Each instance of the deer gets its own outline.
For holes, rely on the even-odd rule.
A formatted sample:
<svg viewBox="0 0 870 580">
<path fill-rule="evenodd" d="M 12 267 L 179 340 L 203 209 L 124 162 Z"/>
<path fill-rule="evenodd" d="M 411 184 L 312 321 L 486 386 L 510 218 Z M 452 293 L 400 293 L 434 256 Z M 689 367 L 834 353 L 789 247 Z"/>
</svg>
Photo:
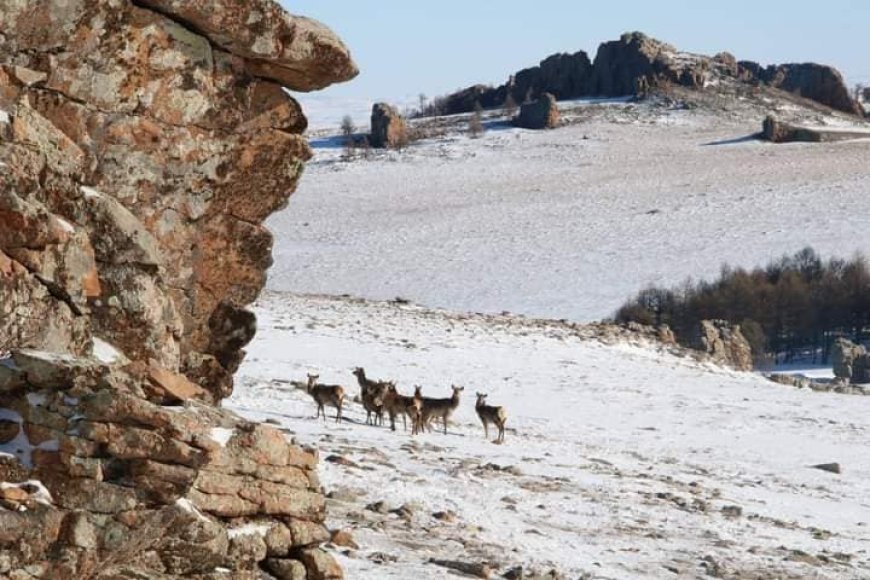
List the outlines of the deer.
<svg viewBox="0 0 870 580">
<path fill-rule="evenodd" d="M 307 375 L 308 379 L 306 391 L 314 400 L 317 404 L 317 418 L 322 412 L 324 421 L 326 420 L 326 414 L 324 406 L 327 405 L 337 408 L 336 422 L 342 422 L 342 408 L 345 395 L 344 387 L 337 385 L 331 385 L 317 384 L 320 375 L 308 373 Z"/>
<path fill-rule="evenodd" d="M 403 419 L 403 428 L 407 431 L 407 418 L 410 418 L 412 423 L 412 434 L 416 434 L 418 430 L 420 411 L 419 401 L 415 397 L 402 395 L 398 393 L 395 382 L 388 382 L 386 392 L 383 401 L 383 406 L 390 418 L 391 428 L 395 432 L 395 419 L 397 415 L 401 414 Z"/>
<path fill-rule="evenodd" d="M 447 426 L 448 420 L 455 410 L 458 408 L 460 400 L 460 392 L 464 391 L 464 386 L 450 385 L 453 392 L 451 398 L 431 398 L 423 397 L 419 385 L 415 391 L 415 399 L 419 401 L 420 411 L 418 431 L 427 428 L 431 431 L 430 422 L 434 419 L 441 418 L 443 421 L 443 433 L 447 434 Z"/>
<path fill-rule="evenodd" d="M 356 367 L 352 372 L 356 376 L 360 386 L 361 400 L 363 406 L 367 413 L 366 424 L 379 425 L 383 425 L 383 400 L 387 389 L 388 383 L 383 381 L 374 381 L 367 378 L 363 367 Z"/>
<path fill-rule="evenodd" d="M 488 441 L 488 424 L 492 423 L 497 427 L 499 432 L 495 443 L 504 443 L 504 437 L 505 425 L 507 418 L 507 413 L 505 408 L 501 406 L 492 406 L 485 404 L 488 395 L 483 393 L 476 393 L 477 399 L 475 407 L 476 412 L 483 424 L 485 432 L 485 437 Z"/>
</svg>

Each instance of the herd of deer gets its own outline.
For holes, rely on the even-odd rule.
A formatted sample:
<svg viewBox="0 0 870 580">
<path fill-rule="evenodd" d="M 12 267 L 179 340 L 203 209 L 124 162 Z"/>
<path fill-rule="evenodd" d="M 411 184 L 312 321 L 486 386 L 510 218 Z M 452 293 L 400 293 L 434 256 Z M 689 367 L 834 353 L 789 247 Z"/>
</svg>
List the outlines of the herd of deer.
<svg viewBox="0 0 870 580">
<path fill-rule="evenodd" d="M 448 398 L 431 398 L 422 396 L 422 388 L 416 384 L 414 396 L 399 395 L 394 381 L 375 381 L 367 378 L 363 368 L 358 367 L 353 370 L 360 387 L 360 400 L 367 414 L 366 425 L 383 425 L 385 411 L 389 417 L 391 429 L 395 431 L 396 417 L 401 416 L 405 430 L 410 418 L 412 434 L 420 433 L 425 429 L 431 432 L 433 420 L 443 422 L 443 432 L 447 434 L 447 424 L 450 417 L 459 406 L 461 393 L 465 387 L 452 385 L 452 396 Z M 309 373 L 306 390 L 317 404 L 317 416 L 326 419 L 325 406 L 337 408 L 336 422 L 342 422 L 342 410 L 346 392 L 343 386 L 321 384 L 317 382 L 319 375 Z M 505 408 L 500 406 L 491 406 L 486 404 L 486 394 L 477 393 L 476 412 L 482 422 L 487 440 L 489 423 L 495 425 L 498 430 L 497 443 L 504 442 L 504 433 L 507 416 Z"/>
</svg>

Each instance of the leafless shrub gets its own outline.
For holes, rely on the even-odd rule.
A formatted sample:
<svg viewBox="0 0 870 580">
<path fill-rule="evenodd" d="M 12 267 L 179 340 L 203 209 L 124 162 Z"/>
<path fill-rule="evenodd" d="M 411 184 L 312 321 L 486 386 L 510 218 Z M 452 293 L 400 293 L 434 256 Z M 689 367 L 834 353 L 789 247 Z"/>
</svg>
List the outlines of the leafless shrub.
<svg viewBox="0 0 870 580">
<path fill-rule="evenodd" d="M 469 120 L 468 130 L 470 137 L 475 139 L 481 137 L 485 130 L 482 119 L 482 113 L 483 109 L 478 101 L 475 105 L 474 111 Z"/>
</svg>

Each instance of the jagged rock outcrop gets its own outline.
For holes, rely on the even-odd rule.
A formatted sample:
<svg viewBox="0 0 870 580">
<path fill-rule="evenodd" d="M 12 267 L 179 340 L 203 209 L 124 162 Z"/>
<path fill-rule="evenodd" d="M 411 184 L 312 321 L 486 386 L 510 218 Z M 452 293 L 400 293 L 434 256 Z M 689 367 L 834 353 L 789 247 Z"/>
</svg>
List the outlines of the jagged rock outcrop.
<svg viewBox="0 0 870 580">
<path fill-rule="evenodd" d="M 706 61 L 700 60 L 685 65 L 673 57 L 678 51 L 672 46 L 649 37 L 639 32 L 634 32 L 623 35 L 619 40 L 603 43 L 599 48 L 594 61 L 590 90 L 592 95 L 615 96 L 643 94 L 651 88 L 665 81 L 696 88 L 703 86 Z"/>
<path fill-rule="evenodd" d="M 515 125 L 522 128 L 539 130 L 540 129 L 550 129 L 558 127 L 560 119 L 560 115 L 556 99 L 553 95 L 546 93 L 537 100 L 533 102 L 523 104 L 520 109 L 520 113 L 514 121 Z"/>
<path fill-rule="evenodd" d="M 580 51 L 573 54 L 564 53 L 552 55 L 540 62 L 539 66 L 524 69 L 516 73 L 508 83 L 507 88 L 511 93 L 516 102 L 521 103 L 539 98 L 545 93 L 551 93 L 558 100 L 574 98 L 587 94 L 592 72 L 592 64 L 586 52 Z M 500 102 L 504 101 L 505 93 Z"/>
<path fill-rule="evenodd" d="M 840 72 L 829 66 L 812 63 L 795 63 L 762 67 L 757 63 L 749 61 L 740 61 L 740 77 L 749 82 L 761 82 L 767 85 L 825 105 L 833 109 L 861 116 L 863 112 L 859 104 L 853 97 Z"/>
<path fill-rule="evenodd" d="M 675 85 L 697 90 L 706 89 L 721 79 L 753 85 L 761 84 L 795 94 L 837 110 L 864 116 L 861 105 L 854 99 L 839 72 L 832 67 L 811 63 L 763 66 L 750 61 L 737 61 L 731 53 L 723 52 L 711 57 L 677 51 L 675 47 L 638 32 L 622 34 L 621 39 L 600 44 L 592 64 L 585 52 L 551 55 L 537 66 L 519 71 L 500 87 L 476 85 L 443 98 L 441 114 L 458 114 L 472 111 L 477 101 L 486 109 L 501 106 L 509 92 L 518 103 L 535 98 L 548 91 L 558 98 L 642 96 L 654 90 L 665 90 Z"/>
<path fill-rule="evenodd" d="M 864 346 L 857 345 L 845 338 L 839 338 L 834 342 L 831 353 L 834 376 L 853 383 L 865 383 L 870 382 L 870 356 Z"/>
<path fill-rule="evenodd" d="M 357 70 L 345 46 L 321 24 L 287 14 L 271 0 L 205 2 L 165 0 L 48 0 L 0 4 L 0 420 L 0 482 L 6 482 L 2 504 L 27 511 L 0 511 L 0 576 L 57 578 L 84 577 L 105 567 L 125 577 L 217 577 L 222 567 L 238 578 L 258 577 L 267 560 L 280 569 L 309 568 L 309 577 L 336 575 L 311 567 L 329 559 L 307 553 L 322 541 L 323 502 L 314 472 L 314 455 L 286 441 L 278 431 L 249 424 L 211 405 L 230 394 L 233 374 L 256 327 L 246 307 L 261 291 L 271 259 L 271 236 L 261 223 L 287 201 L 311 152 L 303 136 L 306 118 L 282 86 L 308 91 L 351 78 Z M 269 542 L 273 535 L 292 537 L 294 525 L 313 541 Z M 267 526 L 291 531 L 260 534 Z"/>
<path fill-rule="evenodd" d="M 752 371 L 753 363 L 751 348 L 741 331 L 739 325 L 731 325 L 728 321 L 718 320 L 703 320 L 700 324 L 696 335 L 690 338 L 688 346 L 707 354 L 714 361 L 742 371 Z"/>
<path fill-rule="evenodd" d="M 372 147 L 381 148 L 395 148 L 404 144 L 407 138 L 407 131 L 406 122 L 395 108 L 385 103 L 376 103 L 372 109 L 370 135 L 369 140 Z"/>
</svg>

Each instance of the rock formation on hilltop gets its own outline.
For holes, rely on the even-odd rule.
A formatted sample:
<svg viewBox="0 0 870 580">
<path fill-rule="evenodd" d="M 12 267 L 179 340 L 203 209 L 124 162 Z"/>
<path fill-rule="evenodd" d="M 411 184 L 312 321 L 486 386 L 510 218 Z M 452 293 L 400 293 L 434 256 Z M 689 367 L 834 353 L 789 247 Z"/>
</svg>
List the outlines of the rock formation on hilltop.
<svg viewBox="0 0 870 580">
<path fill-rule="evenodd" d="M 712 57 L 681 52 L 674 47 L 638 32 L 625 33 L 620 39 L 600 44 L 593 63 L 585 52 L 552 55 L 535 67 L 525 69 L 512 76 L 506 84 L 495 88 L 482 85 L 476 85 L 443 98 L 443 114 L 454 114 L 472 111 L 476 102 L 487 108 L 501 106 L 509 92 L 518 103 L 535 99 L 545 93 L 550 93 L 560 100 L 584 97 L 616 97 L 639 95 L 677 85 L 699 90 L 715 85 L 719 79 L 728 79 L 750 85 L 761 84 L 806 98 L 836 110 L 863 116 L 860 105 L 852 97 L 840 73 L 835 68 L 812 63 L 762 66 L 749 61 L 738 62 L 730 53 L 721 53 Z"/>
<path fill-rule="evenodd" d="M 320 23 L 287 14 L 271 0 L 201 2 L 197 0 L 50 0 L 0 5 L 0 420 L 0 506 L 0 543 L 0 577 L 86 578 L 107 570 L 116 577 L 217 577 L 224 567 L 236 578 L 257 577 L 264 568 L 281 577 L 335 577 L 341 573 L 317 545 L 325 539 L 323 501 L 314 469 L 316 455 L 288 442 L 278 430 L 250 424 L 210 405 L 231 394 L 233 375 L 256 328 L 254 317 L 245 308 L 261 291 L 271 259 L 272 238 L 262 221 L 286 203 L 311 152 L 303 136 L 305 116 L 283 87 L 306 92 L 354 77 L 356 69 L 345 46 Z"/>
</svg>

